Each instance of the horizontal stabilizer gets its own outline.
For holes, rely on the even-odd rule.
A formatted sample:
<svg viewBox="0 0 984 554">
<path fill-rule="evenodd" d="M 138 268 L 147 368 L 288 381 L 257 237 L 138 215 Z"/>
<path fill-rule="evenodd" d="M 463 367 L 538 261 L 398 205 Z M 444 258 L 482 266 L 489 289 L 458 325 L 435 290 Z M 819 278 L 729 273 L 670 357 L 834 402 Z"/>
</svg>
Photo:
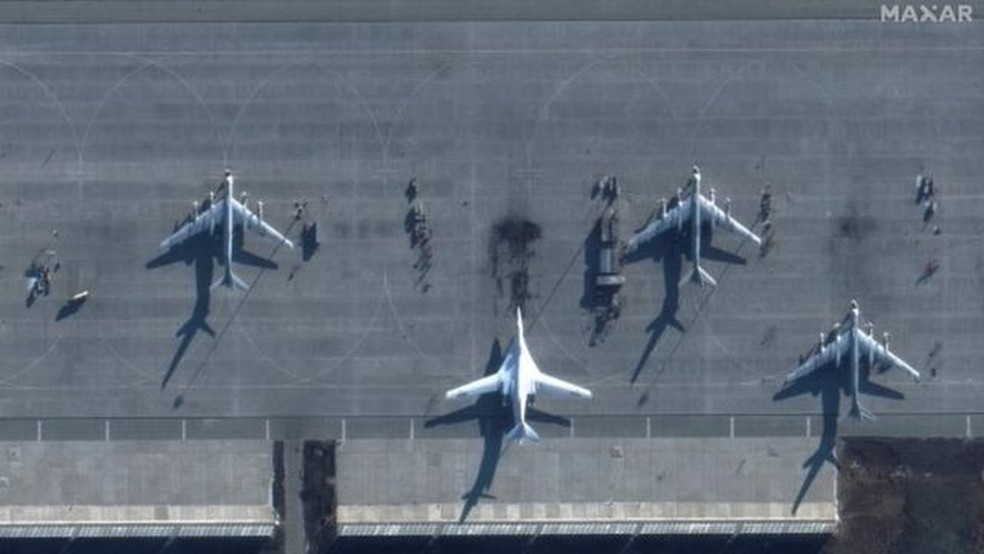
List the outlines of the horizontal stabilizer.
<svg viewBox="0 0 984 554">
<path fill-rule="evenodd" d="M 232 288 L 238 288 L 242 290 L 248 290 L 248 285 L 232 272 L 228 267 L 223 276 L 218 279 L 211 285 L 211 289 L 214 289 L 220 286 L 226 286 Z"/>
<path fill-rule="evenodd" d="M 864 408 L 858 403 L 853 403 L 850 413 L 851 416 L 862 420 L 873 421 L 877 418 L 870 412 Z"/>
<path fill-rule="evenodd" d="M 706 284 L 716 288 L 717 283 L 705 270 L 698 265 L 695 265 L 689 274 L 679 281 L 681 286 L 688 282 L 696 282 L 702 286 Z"/>
<path fill-rule="evenodd" d="M 540 438 L 536 431 L 531 426 L 524 422 L 520 422 L 511 430 L 509 432 L 506 437 L 509 440 L 513 440 L 521 443 L 527 440 L 531 442 L 539 442 Z"/>
</svg>

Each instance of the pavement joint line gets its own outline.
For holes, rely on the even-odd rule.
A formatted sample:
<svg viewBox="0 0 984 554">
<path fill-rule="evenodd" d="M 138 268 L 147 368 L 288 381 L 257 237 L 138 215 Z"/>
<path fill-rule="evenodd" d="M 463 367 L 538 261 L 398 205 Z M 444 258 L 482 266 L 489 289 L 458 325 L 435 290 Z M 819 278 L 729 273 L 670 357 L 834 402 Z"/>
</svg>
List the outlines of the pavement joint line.
<svg viewBox="0 0 984 554">
<path fill-rule="evenodd" d="M 317 57 L 370 56 L 374 55 L 393 56 L 398 55 L 410 57 L 438 54 L 459 55 L 512 56 L 518 55 L 533 56 L 537 55 L 578 56 L 592 56 L 602 52 L 607 55 L 645 54 L 652 53 L 668 54 L 689 53 L 730 54 L 784 54 L 788 53 L 803 54 L 820 54 L 885 53 L 885 48 L 867 46 L 833 47 L 686 47 L 631 46 L 619 47 L 570 49 L 556 48 L 533 48 L 525 49 L 491 48 L 465 49 L 456 48 L 352 50 L 348 49 L 316 50 L 300 50 L 290 51 L 298 56 Z M 185 57 L 198 57 L 203 55 L 236 57 L 243 56 L 272 56 L 283 55 L 284 50 L 176 50 L 172 51 L 150 50 L 58 50 L 28 50 L 6 53 L 5 57 L 29 57 L 41 54 L 61 56 L 148 56 L 161 55 Z M 946 46 L 933 46 L 893 47 L 892 52 L 927 52 L 931 53 L 976 52 L 984 51 L 984 46 L 972 45 L 950 45 Z"/>
</svg>

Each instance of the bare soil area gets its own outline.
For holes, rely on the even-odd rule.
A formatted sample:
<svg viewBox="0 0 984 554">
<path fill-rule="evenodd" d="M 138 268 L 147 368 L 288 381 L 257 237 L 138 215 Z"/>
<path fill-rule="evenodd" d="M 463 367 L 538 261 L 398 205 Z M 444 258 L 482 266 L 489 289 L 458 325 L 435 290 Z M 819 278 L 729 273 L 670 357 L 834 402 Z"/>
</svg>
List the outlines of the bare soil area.
<svg viewBox="0 0 984 554">
<path fill-rule="evenodd" d="M 838 498 L 841 524 L 837 533 L 826 546 L 823 554 L 860 553 L 984 553 L 984 440 L 846 438 L 839 443 L 837 457 L 839 461 Z"/>
</svg>

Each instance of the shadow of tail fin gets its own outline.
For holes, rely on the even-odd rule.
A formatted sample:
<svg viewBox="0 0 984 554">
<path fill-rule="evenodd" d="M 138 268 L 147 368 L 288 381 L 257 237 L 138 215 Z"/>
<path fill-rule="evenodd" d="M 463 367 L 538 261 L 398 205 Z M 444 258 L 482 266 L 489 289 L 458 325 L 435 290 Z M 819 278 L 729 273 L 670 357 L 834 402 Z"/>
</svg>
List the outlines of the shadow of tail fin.
<svg viewBox="0 0 984 554">
<path fill-rule="evenodd" d="M 529 440 L 531 442 L 539 442 L 540 438 L 536 431 L 531 426 L 524 422 L 519 422 L 507 435 L 507 440 L 514 440 L 521 443 L 525 440 Z"/>
<path fill-rule="evenodd" d="M 211 285 L 211 289 L 214 289 L 220 286 L 226 286 L 230 288 L 238 288 L 242 290 L 248 290 L 248 285 L 232 272 L 229 264 L 227 262 L 223 276 L 218 279 Z"/>
<path fill-rule="evenodd" d="M 688 282 L 694 282 L 700 284 L 701 286 L 705 285 L 709 285 L 713 287 L 717 285 L 716 281 L 702 268 L 698 265 L 695 264 L 691 272 L 681 279 L 680 286 Z"/>
</svg>

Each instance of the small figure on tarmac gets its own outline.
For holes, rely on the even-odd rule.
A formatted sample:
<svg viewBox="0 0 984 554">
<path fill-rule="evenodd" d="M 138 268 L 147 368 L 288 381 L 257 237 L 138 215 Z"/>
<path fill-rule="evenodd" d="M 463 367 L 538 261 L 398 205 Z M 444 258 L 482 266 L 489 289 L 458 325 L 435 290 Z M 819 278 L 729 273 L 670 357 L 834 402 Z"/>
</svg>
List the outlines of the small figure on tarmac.
<svg viewBox="0 0 984 554">
<path fill-rule="evenodd" d="M 935 214 L 937 210 L 938 206 L 937 202 L 934 200 L 929 200 L 926 205 L 924 213 L 924 221 L 929 221 Z"/>
<path fill-rule="evenodd" d="M 412 177 L 409 182 L 406 188 L 405 192 L 405 196 L 408 202 L 412 203 L 416 199 L 418 192 L 418 187 L 416 177 Z"/>
<path fill-rule="evenodd" d="M 760 220 L 764 222 L 770 219 L 772 207 L 772 199 L 771 184 L 766 184 L 761 193 L 760 206 L 760 212 L 759 216 Z"/>
<path fill-rule="evenodd" d="M 294 217 L 295 220 L 300 220 L 303 218 L 307 205 L 307 201 L 302 199 L 294 202 L 294 210 L 295 208 Z"/>
</svg>

